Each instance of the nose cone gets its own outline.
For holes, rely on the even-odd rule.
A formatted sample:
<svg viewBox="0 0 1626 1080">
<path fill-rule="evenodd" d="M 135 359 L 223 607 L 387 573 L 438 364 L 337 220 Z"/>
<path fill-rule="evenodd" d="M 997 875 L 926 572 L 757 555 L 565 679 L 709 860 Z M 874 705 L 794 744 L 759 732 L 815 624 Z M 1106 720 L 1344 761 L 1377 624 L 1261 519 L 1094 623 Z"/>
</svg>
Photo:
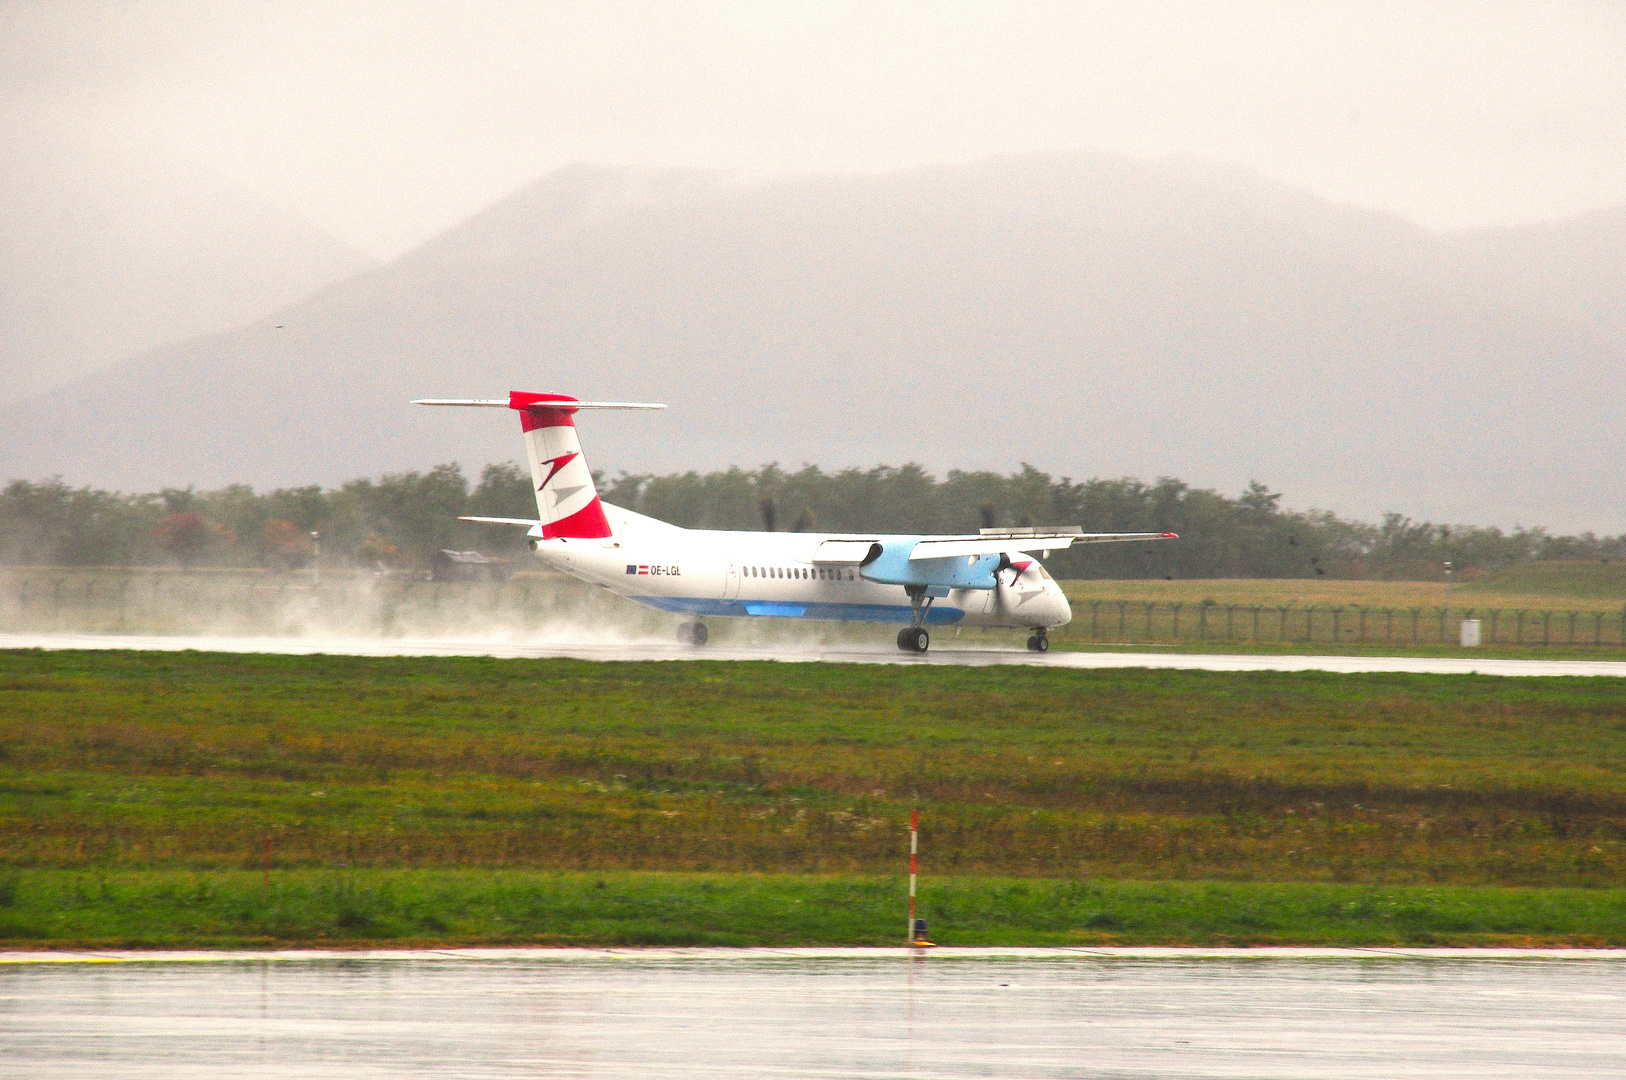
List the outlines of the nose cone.
<svg viewBox="0 0 1626 1080">
<path fill-rule="evenodd" d="M 1043 601 L 1045 606 L 1046 626 L 1061 626 L 1071 621 L 1072 615 L 1070 604 L 1057 583 L 1053 580 L 1046 583 L 1046 591 Z"/>
</svg>

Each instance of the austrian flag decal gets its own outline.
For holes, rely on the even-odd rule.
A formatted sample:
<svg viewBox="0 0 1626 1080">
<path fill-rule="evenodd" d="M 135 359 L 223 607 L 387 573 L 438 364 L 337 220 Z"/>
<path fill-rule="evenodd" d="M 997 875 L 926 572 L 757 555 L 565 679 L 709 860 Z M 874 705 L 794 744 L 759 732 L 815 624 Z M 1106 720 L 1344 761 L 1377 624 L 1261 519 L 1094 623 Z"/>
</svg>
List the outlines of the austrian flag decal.
<svg viewBox="0 0 1626 1080">
<path fill-rule="evenodd" d="M 647 565 L 633 565 L 629 564 L 626 568 L 626 575 L 648 575 L 651 568 Z"/>
</svg>

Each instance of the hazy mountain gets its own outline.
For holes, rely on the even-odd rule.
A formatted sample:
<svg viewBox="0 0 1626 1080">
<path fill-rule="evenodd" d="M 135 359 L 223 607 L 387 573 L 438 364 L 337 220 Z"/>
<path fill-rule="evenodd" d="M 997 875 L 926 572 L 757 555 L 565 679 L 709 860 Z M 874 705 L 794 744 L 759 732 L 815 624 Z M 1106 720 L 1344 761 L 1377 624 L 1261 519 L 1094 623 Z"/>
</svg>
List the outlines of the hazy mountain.
<svg viewBox="0 0 1626 1080">
<path fill-rule="evenodd" d="M 1583 327 L 1619 345 L 1626 342 L 1626 208 L 1613 208 L 1561 222 L 1521 227 L 1474 230 L 1452 234 L 1444 238 L 1445 247 L 1461 264 L 1464 277 L 1476 277 L 1502 290 L 1513 302 L 1535 303 L 1541 313 Z"/>
<path fill-rule="evenodd" d="M 118 148 L 90 149 L 70 141 L 33 138 L 0 148 L 0 372 L 0 401 L 12 401 L 166 344 L 242 325 L 370 264 L 368 260 L 309 223 L 207 173 L 180 171 Z"/>
<path fill-rule="evenodd" d="M 760 182 L 703 174 L 568 169 L 523 190 L 386 267 L 363 273 L 248 328 L 168 348 L 36 401 L 0 438 L 0 472 L 117 485 L 322 482 L 453 459 L 472 465 L 517 454 L 517 423 L 499 413 L 408 408 L 410 396 L 496 396 L 513 387 L 672 403 L 670 413 L 585 419 L 587 449 L 596 467 L 660 470 L 770 461 L 835 465 L 917 460 L 937 469 L 1034 465 L 1070 475 L 1169 475 L 1234 492 L 1254 476 L 1289 493 L 1289 502 L 1370 516 L 1388 508 L 1437 519 L 1621 531 L 1626 523 L 1620 432 L 1626 395 L 1617 214 L 1541 227 L 1438 236 L 1388 215 L 1329 204 L 1245 172 L 1181 158 L 1150 163 L 1081 155 L 1028 157 L 878 176 L 824 176 Z"/>
</svg>

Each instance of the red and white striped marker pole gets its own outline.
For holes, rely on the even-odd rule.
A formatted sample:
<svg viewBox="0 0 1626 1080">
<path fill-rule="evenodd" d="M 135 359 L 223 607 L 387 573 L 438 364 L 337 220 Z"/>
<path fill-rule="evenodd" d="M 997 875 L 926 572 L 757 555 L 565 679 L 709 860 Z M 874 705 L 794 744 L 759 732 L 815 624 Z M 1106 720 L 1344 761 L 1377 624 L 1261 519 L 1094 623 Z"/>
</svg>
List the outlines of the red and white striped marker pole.
<svg viewBox="0 0 1626 1080">
<path fill-rule="evenodd" d="M 916 891 L 918 836 L 918 810 L 911 810 L 910 826 L 909 890 L 908 897 L 908 924 L 906 941 L 912 943 L 915 939 Z"/>
</svg>

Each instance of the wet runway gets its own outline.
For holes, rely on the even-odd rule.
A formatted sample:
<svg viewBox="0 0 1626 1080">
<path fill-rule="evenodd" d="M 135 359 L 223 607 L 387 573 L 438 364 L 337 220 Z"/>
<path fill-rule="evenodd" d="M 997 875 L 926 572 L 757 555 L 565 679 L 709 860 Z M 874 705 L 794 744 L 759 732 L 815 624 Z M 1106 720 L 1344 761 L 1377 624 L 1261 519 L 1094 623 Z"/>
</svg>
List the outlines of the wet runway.
<svg viewBox="0 0 1626 1080">
<path fill-rule="evenodd" d="M 1626 676 L 1626 661 L 1496 659 L 1468 656 L 1462 658 L 1058 651 L 1040 655 L 1022 649 L 961 646 L 948 637 L 923 656 L 902 653 L 889 644 L 820 646 L 814 643 L 739 647 L 712 645 L 701 648 L 650 640 L 581 641 L 459 638 L 155 636 L 31 633 L 0 635 L 0 648 L 182 650 L 295 655 L 561 657 L 598 661 L 771 660 L 775 661 L 985 666 L 1020 665 L 1082 669 L 1135 667 L 1219 671 L 1319 671 L 1341 673 L 1483 674 L 1505 676 Z"/>
<path fill-rule="evenodd" d="M 198 956 L 214 962 L 108 957 L 119 962 L 22 962 L 0 957 L 0 1076 L 221 1077 L 284 1075 L 315 1077 L 1080 1077 L 1581 1078 L 1626 1076 L 1626 956 L 1604 953 L 1479 955 L 1308 950 L 943 951 L 916 958 L 897 950 L 477 951 L 372 955 Z"/>
</svg>

